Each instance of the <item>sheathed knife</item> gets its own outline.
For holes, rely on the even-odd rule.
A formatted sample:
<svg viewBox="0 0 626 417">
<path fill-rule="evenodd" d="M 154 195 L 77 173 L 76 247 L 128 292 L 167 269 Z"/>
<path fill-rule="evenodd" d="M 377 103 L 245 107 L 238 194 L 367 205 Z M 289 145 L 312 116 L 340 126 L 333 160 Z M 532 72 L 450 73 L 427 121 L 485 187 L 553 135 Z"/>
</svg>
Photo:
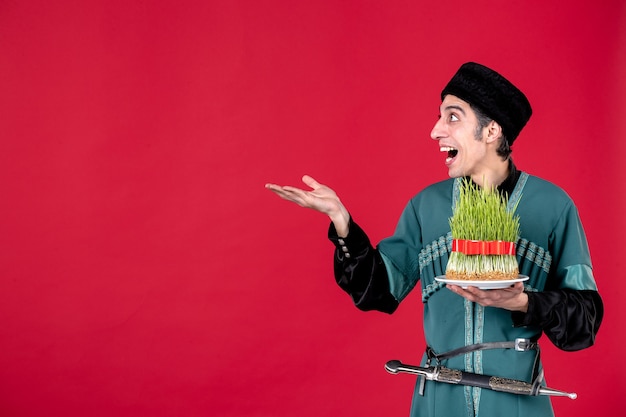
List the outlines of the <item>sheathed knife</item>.
<svg viewBox="0 0 626 417">
<path fill-rule="evenodd" d="M 479 374 L 438 366 L 423 367 L 404 364 L 398 360 L 391 360 L 386 363 L 385 368 L 390 374 L 407 373 L 421 376 L 428 380 L 445 383 L 478 387 L 495 391 L 504 392 L 521 395 L 528 395 L 535 396 L 539 395 L 554 396 L 565 396 L 571 399 L 577 399 L 577 393 L 570 393 L 518 380 L 500 377 Z"/>
</svg>

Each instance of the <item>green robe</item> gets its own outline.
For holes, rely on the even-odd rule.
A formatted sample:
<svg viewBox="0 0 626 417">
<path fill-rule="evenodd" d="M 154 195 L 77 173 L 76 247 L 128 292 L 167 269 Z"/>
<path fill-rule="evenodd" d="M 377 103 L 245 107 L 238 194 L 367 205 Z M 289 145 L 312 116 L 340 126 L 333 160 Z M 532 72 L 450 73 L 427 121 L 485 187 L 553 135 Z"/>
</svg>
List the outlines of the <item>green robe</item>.
<svg viewBox="0 0 626 417">
<path fill-rule="evenodd" d="M 543 331 L 537 327 L 514 327 L 511 312 L 470 302 L 444 288 L 445 284 L 435 281 L 435 277 L 444 275 L 452 241 L 448 220 L 451 216 L 455 200 L 458 196 L 460 179 L 450 179 L 429 186 L 411 200 L 401 216 L 394 235 L 379 242 L 378 249 L 386 266 L 391 294 L 400 302 L 420 281 L 424 308 L 424 331 L 427 344 L 438 354 L 467 345 L 485 342 L 513 341 L 517 338 L 538 339 Z M 516 212 L 520 217 L 520 238 L 517 247 L 520 274 L 530 276 L 525 283 L 526 291 L 541 291 L 553 289 L 597 290 L 593 276 L 589 252 L 583 228 L 575 205 L 563 190 L 544 180 L 522 173 L 509 200 L 510 207 L 518 204 Z M 495 392 L 488 390 L 426 381 L 424 395 L 419 395 L 416 388 L 411 409 L 411 416 L 479 417 L 549 416 L 553 414 L 549 397 L 541 396 L 534 397 Z M 448 367 L 483 374 L 531 381 L 536 350 L 521 352 L 511 349 L 493 349 L 480 351 L 447 359 L 442 364 Z"/>
</svg>

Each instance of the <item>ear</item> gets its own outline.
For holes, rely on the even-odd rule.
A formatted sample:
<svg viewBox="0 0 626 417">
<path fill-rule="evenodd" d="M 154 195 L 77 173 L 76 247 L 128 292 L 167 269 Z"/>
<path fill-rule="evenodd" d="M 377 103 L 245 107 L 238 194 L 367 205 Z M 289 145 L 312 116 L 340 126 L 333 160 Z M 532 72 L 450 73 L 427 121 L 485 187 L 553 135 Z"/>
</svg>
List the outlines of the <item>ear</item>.
<svg viewBox="0 0 626 417">
<path fill-rule="evenodd" d="M 499 139 L 502 135 L 502 128 L 496 121 L 492 120 L 487 126 L 487 131 L 486 142 L 489 143 L 497 143 Z"/>
</svg>

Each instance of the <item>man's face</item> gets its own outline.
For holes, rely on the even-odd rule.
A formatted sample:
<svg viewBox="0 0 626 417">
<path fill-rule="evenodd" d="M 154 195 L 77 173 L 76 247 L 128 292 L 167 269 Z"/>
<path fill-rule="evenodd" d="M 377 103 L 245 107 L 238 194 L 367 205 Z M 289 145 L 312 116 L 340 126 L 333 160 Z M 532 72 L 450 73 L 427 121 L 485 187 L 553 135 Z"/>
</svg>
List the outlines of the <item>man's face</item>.
<svg viewBox="0 0 626 417">
<path fill-rule="evenodd" d="M 478 119 L 468 103 L 452 95 L 446 95 L 440 107 L 440 116 L 431 133 L 431 138 L 439 142 L 440 151 L 446 155 L 445 163 L 448 168 L 448 175 L 453 178 L 465 176 L 479 177 L 487 170 L 488 156 L 488 147 L 483 137 L 485 129 L 477 136 Z"/>
</svg>

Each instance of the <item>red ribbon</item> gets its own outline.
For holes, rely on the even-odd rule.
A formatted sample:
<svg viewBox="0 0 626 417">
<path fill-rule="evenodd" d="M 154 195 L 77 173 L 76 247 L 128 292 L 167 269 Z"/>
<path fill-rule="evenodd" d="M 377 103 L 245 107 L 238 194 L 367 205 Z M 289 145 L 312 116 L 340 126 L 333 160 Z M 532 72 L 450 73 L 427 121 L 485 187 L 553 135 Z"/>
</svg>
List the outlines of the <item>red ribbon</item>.
<svg viewBox="0 0 626 417">
<path fill-rule="evenodd" d="M 516 251 L 516 246 L 514 242 L 499 241 L 479 241 L 475 240 L 453 239 L 452 242 L 452 251 L 464 253 L 466 255 L 515 255 Z"/>
</svg>

